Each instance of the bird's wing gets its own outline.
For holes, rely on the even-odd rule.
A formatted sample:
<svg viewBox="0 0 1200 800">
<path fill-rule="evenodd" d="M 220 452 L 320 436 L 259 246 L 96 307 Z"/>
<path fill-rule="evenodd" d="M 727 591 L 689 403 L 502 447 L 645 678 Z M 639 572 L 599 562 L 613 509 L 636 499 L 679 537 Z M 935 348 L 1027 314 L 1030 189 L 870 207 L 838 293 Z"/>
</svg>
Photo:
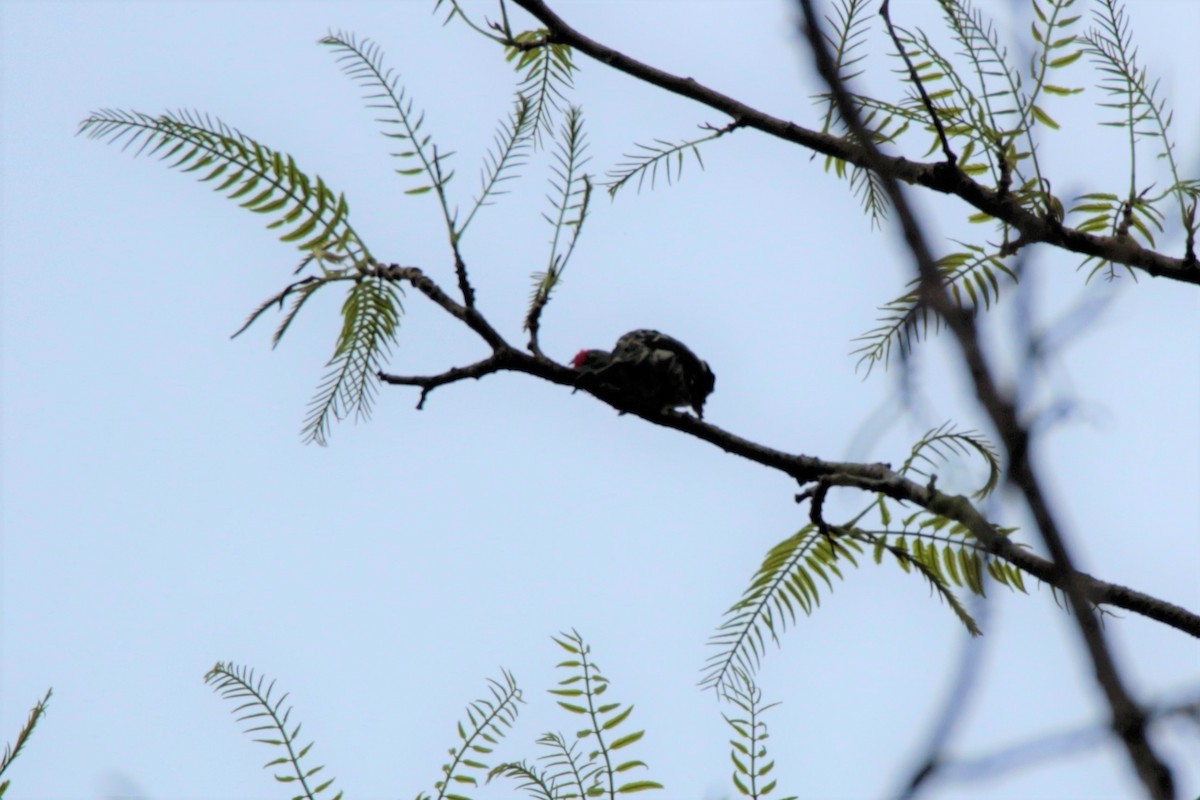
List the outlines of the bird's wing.
<svg viewBox="0 0 1200 800">
<path fill-rule="evenodd" d="M 698 374 L 708 371 L 706 364 L 700 359 L 685 345 L 675 338 L 652 329 L 639 329 L 626 334 L 619 339 L 614 354 L 621 349 L 624 344 L 627 350 L 631 345 L 643 347 L 649 350 L 660 350 L 669 352 L 678 358 L 689 373 Z"/>
</svg>

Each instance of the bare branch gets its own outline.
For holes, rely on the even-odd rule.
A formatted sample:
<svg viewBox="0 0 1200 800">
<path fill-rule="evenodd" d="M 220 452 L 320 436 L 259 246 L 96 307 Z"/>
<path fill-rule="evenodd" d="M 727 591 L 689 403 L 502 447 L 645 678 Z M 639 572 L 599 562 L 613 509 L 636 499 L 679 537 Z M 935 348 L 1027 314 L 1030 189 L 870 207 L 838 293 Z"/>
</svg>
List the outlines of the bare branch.
<svg viewBox="0 0 1200 800">
<path fill-rule="evenodd" d="M 422 409 L 429 393 L 434 389 L 440 386 L 466 379 L 479 379 L 487 375 L 504 369 L 504 359 L 502 355 L 495 354 L 490 357 L 474 363 L 466 367 L 456 367 L 434 376 L 423 377 L 413 376 L 400 376 L 382 372 L 377 373 L 377 377 L 383 382 L 394 385 L 408 385 L 422 387 L 416 409 Z"/>
<path fill-rule="evenodd" d="M 871 168 L 896 180 L 958 197 L 973 207 L 1013 226 L 1027 243 L 1040 242 L 1078 253 L 1141 269 L 1149 275 L 1200 285 L 1200 263 L 1169 257 L 1140 245 L 1130 237 L 1100 236 L 1064 227 L 1052 216 L 1043 216 L 1022 206 L 1006 193 L 993 190 L 973 180 L 954 165 L 943 162 L 925 163 L 880 154 L 861 138 L 847 139 L 815 131 L 765 113 L 688 78 L 679 77 L 632 58 L 587 37 L 560 18 L 541 0 L 513 0 L 515 4 L 529 12 L 551 31 L 545 41 L 566 44 L 600 62 L 647 83 L 721 111 L 742 125 L 858 166 Z"/>
<path fill-rule="evenodd" d="M 503 338 L 484 318 L 473 305 L 463 305 L 455 301 L 417 267 L 407 267 L 395 264 L 378 264 L 364 270 L 365 274 L 375 275 L 394 281 L 408 283 L 431 299 L 436 304 L 453 316 L 466 324 L 482 338 L 495 351 L 508 350 L 512 349 Z"/>
<path fill-rule="evenodd" d="M 898 53 L 904 62 L 913 83 L 916 87 L 926 111 L 929 115 L 938 135 L 948 165 L 957 165 L 957 157 L 951 148 L 941 119 L 933 105 L 932 101 L 896 32 L 890 17 L 889 6 L 890 0 L 884 0 L 879 13 L 884 20 L 889 34 Z"/>
</svg>

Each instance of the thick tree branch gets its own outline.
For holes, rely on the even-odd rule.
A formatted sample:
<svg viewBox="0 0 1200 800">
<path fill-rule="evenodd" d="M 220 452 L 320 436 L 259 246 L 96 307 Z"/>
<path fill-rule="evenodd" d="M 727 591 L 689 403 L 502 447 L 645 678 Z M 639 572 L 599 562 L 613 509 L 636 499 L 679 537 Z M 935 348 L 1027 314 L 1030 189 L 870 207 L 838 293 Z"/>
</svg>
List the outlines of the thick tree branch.
<svg viewBox="0 0 1200 800">
<path fill-rule="evenodd" d="M 932 482 L 923 486 L 896 473 L 886 464 L 867 464 L 827 461 L 809 456 L 783 452 L 749 440 L 690 415 L 671 411 L 656 413 L 622 406 L 622 398 L 599 387 L 579 387 L 577 372 L 542 355 L 522 352 L 510 346 L 479 313 L 456 302 L 419 268 L 379 264 L 374 273 L 413 286 L 449 314 L 472 328 L 493 350 L 492 355 L 465 367 L 455 367 L 435 376 L 398 376 L 380 372 L 379 378 L 389 384 L 421 387 L 420 408 L 431 389 L 464 380 L 480 378 L 499 371 L 518 371 L 575 390 L 582 388 L 622 413 L 632 414 L 656 425 L 678 430 L 744 459 L 788 475 L 802 485 L 819 481 L 827 487 L 838 486 L 878 492 L 899 501 L 916 505 L 964 524 L 989 552 L 1046 583 L 1066 592 L 1068 584 L 1055 564 L 1023 548 L 998 533 L 967 497 L 946 495 L 935 488 Z M 1200 615 L 1124 586 L 1108 583 L 1083 573 L 1074 574 L 1073 584 L 1091 604 L 1112 606 L 1153 619 L 1200 639 Z"/>
<path fill-rule="evenodd" d="M 1150 275 L 1200 285 L 1200 264 L 1169 256 L 1144 248 L 1129 236 L 1098 236 L 1062 226 L 1056 219 L 1043 217 L 1020 205 L 1007 191 L 996 191 L 976 182 L 951 163 L 918 163 L 901 158 L 872 153 L 859 137 L 854 141 L 809 129 L 765 113 L 688 78 L 679 77 L 629 57 L 582 34 L 553 12 L 543 0 L 512 0 L 536 18 L 549 30 L 548 42 L 566 44 L 596 60 L 647 83 L 688 98 L 727 114 L 740 126 L 753 128 L 825 155 L 880 172 L 902 182 L 925 187 L 941 193 L 957 196 L 973 207 L 1013 226 L 1024 244 L 1044 243 L 1083 255 L 1097 257 L 1139 269 Z"/>
<path fill-rule="evenodd" d="M 895 177 L 887 172 L 886 158 L 879 153 L 859 117 L 848 91 L 838 76 L 820 30 L 811 0 L 799 0 L 804 19 L 804 31 L 813 53 L 818 71 L 830 88 L 840 113 L 857 140 L 862 141 L 868 152 L 868 167 L 877 173 L 892 203 L 920 277 L 921 301 L 943 318 L 959 345 L 981 405 L 989 414 L 1007 451 L 1009 461 L 1008 476 L 1024 496 L 1052 560 L 1053 584 L 1064 589 L 1091 661 L 1095 677 L 1110 705 L 1112 730 L 1121 738 L 1136 770 L 1151 797 L 1165 799 L 1175 796 L 1171 771 L 1152 749 L 1146 734 L 1146 713 L 1129 695 L 1106 644 L 1103 633 L 1029 457 L 1029 433 L 1019 422 L 1013 402 L 999 390 L 980 348 L 973 315 L 956 304 L 946 290 L 924 234 Z M 984 530 L 976 519 L 969 526 L 977 538 Z M 933 505 L 930 510 L 949 516 Z M 960 510 L 971 517 L 972 508 Z"/>
</svg>

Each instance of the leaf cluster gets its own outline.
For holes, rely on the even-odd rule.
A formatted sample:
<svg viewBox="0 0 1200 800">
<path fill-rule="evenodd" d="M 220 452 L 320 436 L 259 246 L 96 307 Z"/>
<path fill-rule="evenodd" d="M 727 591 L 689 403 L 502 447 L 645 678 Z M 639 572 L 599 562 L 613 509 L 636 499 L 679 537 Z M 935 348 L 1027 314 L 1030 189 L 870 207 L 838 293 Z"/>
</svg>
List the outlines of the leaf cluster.
<svg viewBox="0 0 1200 800">
<path fill-rule="evenodd" d="M 879 565 L 886 554 L 905 573 L 921 576 L 973 636 L 982 632 L 955 592 L 960 589 L 981 596 L 987 592 L 985 574 L 1004 587 L 1025 592 L 1023 575 L 1016 566 L 990 556 L 985 548 L 963 524 L 922 508 L 896 520 L 889 499 L 879 493 L 868 506 L 841 525 L 810 523 L 769 550 L 741 598 L 728 608 L 709 644 L 718 649 L 707 661 L 700 684 L 725 697 L 741 679 L 757 672 L 769 641 L 779 646 L 782 633 L 796 624 L 798 611 L 810 616 L 820 604 L 822 589 L 832 593 L 835 580 L 846 580 L 846 570 L 859 567 L 861 557 L 867 554 Z M 973 496 L 982 500 L 996 488 L 1002 471 L 995 448 L 977 431 L 959 432 L 947 423 L 926 433 L 914 446 L 899 471 L 934 478 L 933 468 L 959 456 L 975 455 L 987 466 L 987 478 Z M 878 518 L 879 528 L 866 528 L 862 521 L 872 512 Z M 997 533 L 1008 537 L 1016 529 L 997 529 Z"/>
<path fill-rule="evenodd" d="M 514 723 L 524 698 L 512 674 L 502 669 L 502 680 L 488 680 L 489 696 L 472 701 L 456 727 L 457 738 L 432 793 L 418 792 L 415 800 L 472 800 L 468 792 L 480 787 L 479 776 L 485 774 L 487 782 L 502 778 L 514 782 L 518 790 L 537 800 L 578 800 L 631 794 L 664 788 L 653 780 L 631 777 L 631 773 L 648 768 L 644 761 L 627 756 L 627 749 L 641 741 L 645 731 L 620 730 L 634 710 L 605 696 L 611 684 L 591 657 L 590 647 L 575 630 L 551 638 L 569 657 L 556 666 L 568 674 L 550 692 L 560 708 L 582 722 L 573 735 L 547 732 L 536 741 L 546 752 L 533 765 L 526 761 L 510 761 L 491 766 L 486 762 Z M 299 746 L 300 723 L 291 726 L 291 706 L 284 707 L 288 694 L 273 698 L 275 681 L 268 683 L 249 669 L 219 662 L 204 677 L 220 697 L 238 703 L 233 712 L 255 741 L 284 750 L 282 755 L 267 762 L 265 768 L 282 768 L 274 780 L 301 790 L 292 800 L 313 800 L 333 783 L 332 778 L 316 786 L 309 785 L 323 767 L 304 768 L 301 763 L 314 745 Z M 732 781 L 741 796 L 765 799 L 778 786 L 772 775 L 775 763 L 767 757 L 766 742 L 769 737 L 763 715 L 775 705 L 762 703 L 762 693 L 746 673 L 738 671 L 729 683 L 725 697 L 741 715 L 722 715 L 736 736 L 731 741 Z M 35 710 L 17 745 L 17 751 L 44 709 L 44 699 Z M 11 760 L 6 749 L 4 766 Z"/>
<path fill-rule="evenodd" d="M 921 130 L 928 136 L 924 157 L 942 147 L 957 169 L 969 177 L 990 176 L 992 184 L 1035 213 L 1063 218 L 1062 204 L 1052 196 L 1037 157 L 1036 139 L 1039 129 L 1056 130 L 1060 127 L 1047 109 L 1043 97 L 1066 97 L 1082 90 L 1051 81 L 1052 74 L 1078 61 L 1083 52 L 1071 30 L 1079 16 L 1066 13 L 1074 1 L 1032 3 L 1035 20 L 1031 25 L 1030 63 L 1018 69 L 991 21 L 968 1 L 939 0 L 944 25 L 954 47 L 948 48 L 922 29 L 908 29 L 884 19 L 895 47 L 893 57 L 903 59 L 909 92 L 899 100 L 854 93 L 852 97 L 875 144 L 899 144 Z M 1010 253 L 1007 245 L 985 245 L 957 242 L 963 248 L 941 257 L 939 267 L 956 301 L 987 309 L 1000 297 L 998 276 L 1015 277 L 1003 261 Z M 881 307 L 880 325 L 858 338 L 859 367 L 887 364 L 894 347 L 904 354 L 929 334 L 931 312 L 924 308 L 914 280 L 904 294 Z M 871 26 L 871 5 L 857 0 L 840 0 L 827 18 L 826 39 L 843 82 L 861 75 Z M 874 226 L 881 224 L 888 205 L 871 170 L 827 157 L 825 168 L 849 180 L 850 189 L 860 198 Z M 815 99 L 824 109 L 824 130 L 847 134 L 848 126 L 838 115 L 831 93 L 821 93 Z M 988 215 L 972 215 L 972 222 L 989 221 Z M 1001 226 L 1006 244 L 1010 233 Z"/>
<path fill-rule="evenodd" d="M 911 130 L 923 131 L 929 136 L 925 157 L 942 147 L 952 152 L 955 165 L 969 176 L 990 175 L 995 185 L 1011 190 L 1022 203 L 1044 212 L 1049 206 L 1035 144 L 1038 127 L 1056 131 L 1059 126 L 1043 103 L 1042 96 L 1069 96 L 1083 90 L 1051 82 L 1052 71 L 1068 67 L 1083 55 L 1071 28 L 1079 18 L 1065 13 L 1075 0 L 1031 3 L 1036 19 L 1031 25 L 1030 64 L 1018 69 L 989 18 L 966 0 L 939 0 L 943 22 L 955 48 L 950 50 L 923 29 L 887 25 L 897 49 L 892 56 L 904 59 L 909 93 L 897 100 L 858 94 L 852 96 L 876 144 L 894 143 Z M 840 0 L 833 15 L 826 18 L 830 28 L 826 35 L 843 80 L 850 80 L 862 73 L 863 49 L 870 31 L 870 5 L 856 0 Z M 849 130 L 839 117 L 829 92 L 816 95 L 816 101 L 825 108 L 825 130 Z M 882 197 L 866 195 L 863 202 L 876 225 L 885 209 Z M 846 175 L 846 167 L 833 158 L 826 165 Z M 861 167 L 849 167 L 852 188 L 856 185 Z"/>
<path fill-rule="evenodd" d="M 305 254 L 295 273 L 316 268 L 258 305 L 235 335 L 239 335 L 273 308 L 284 313 L 271 341 L 276 346 L 309 300 L 321 289 L 335 283 L 350 283 L 341 311 L 342 325 L 301 431 L 306 441 L 325 444 L 335 420 L 369 417 L 377 389 L 377 376 L 396 342 L 403 308 L 399 286 L 371 272 L 379 264 L 349 219 L 349 205 L 344 195 L 333 191 L 321 177 L 302 170 L 292 158 L 207 115 L 184 111 L 155 116 L 136 111 L 103 109 L 88 116 L 80 125 L 79 133 L 162 159 L 170 168 L 193 174 L 251 212 L 272 216 L 267 228 L 280 230 L 280 240 L 294 244 Z M 538 319 L 571 256 L 586 214 L 591 182 L 583 169 L 587 161 L 581 111 L 574 106 L 563 111 L 575 68 L 570 48 L 545 41 L 544 32 L 511 33 L 504 20 L 502 37 L 477 26 L 452 2 L 448 19 L 459 17 L 507 47 L 506 56 L 520 75 L 511 113 L 497 125 L 492 148 L 484 155 L 479 188 L 464 215 L 453 203 L 448 188 L 454 176 L 453 151 L 439 148 L 426 128 L 426 118 L 386 60 L 379 44 L 346 32 L 331 32 L 319 41 L 332 49 L 344 73 L 358 84 L 385 137 L 398 146 L 391 155 L 401 162 L 395 173 L 414 184 L 404 191 L 409 196 L 436 196 L 443 218 L 458 279 L 467 306 L 475 302 L 459 244 L 478 212 L 506 192 L 505 186 L 528 162 L 530 151 L 552 138 L 555 148 L 551 165 L 551 213 L 546 216 L 554 228 L 547 270 L 534 274 L 536 284 L 527 319 L 535 345 Z M 558 115 L 566 115 L 559 129 L 553 123 Z"/>
<path fill-rule="evenodd" d="M 1080 233 L 1132 236 L 1152 247 L 1165 224 L 1164 202 L 1173 199 L 1192 254 L 1200 180 L 1181 177 L 1169 131 L 1172 116 L 1145 67 L 1139 64 L 1126 13 L 1118 0 L 1095 0 L 1095 26 L 1082 34 L 1074 0 L 1031 0 L 1032 22 L 1022 48 L 1030 53 L 1028 64 L 1018 64 L 982 8 L 966 0 L 938 0 L 950 46 L 922 28 L 907 29 L 883 17 L 894 45 L 892 56 L 904 61 L 908 93 L 898 100 L 857 93 L 852 98 L 875 144 L 900 144 L 922 130 L 928 138 L 924 158 L 942 148 L 953 168 L 986 184 L 1026 210 L 1059 226 L 1071 221 Z M 1068 207 L 1051 192 L 1051 179 L 1039 159 L 1037 143 L 1040 135 L 1061 129 L 1052 105 L 1084 90 L 1059 77 L 1086 54 L 1097 67 L 1113 118 L 1103 124 L 1125 130 L 1129 151 L 1128 191 L 1087 191 Z M 1000 275 L 1015 281 L 1015 274 L 1004 263 L 1017 252 L 1012 230 L 1000 223 L 1000 244 L 966 244 L 940 259 L 947 286 L 960 304 L 986 310 L 1000 297 Z M 930 333 L 929 316 L 913 283 L 904 294 L 881 307 L 880 325 L 859 338 L 859 366 L 886 365 L 894 347 L 904 354 Z M 871 23 L 871 5 L 857 0 L 839 0 L 826 20 L 825 37 L 840 77 L 847 82 L 862 74 Z M 877 226 L 886 212 L 886 203 L 870 170 L 829 157 L 825 167 L 847 180 Z M 1158 191 L 1138 176 L 1141 141 L 1158 142 L 1155 157 L 1166 162 L 1172 181 Z M 846 134 L 848 128 L 838 116 L 830 93 L 815 96 L 824 109 L 824 130 Z M 1090 256 L 1082 264 L 1093 264 L 1089 277 L 1103 270 L 1112 278 L 1116 267 L 1103 257 Z M 974 213 L 970 222 L 994 221 L 986 213 Z"/>
<path fill-rule="evenodd" d="M 1174 117 L 1165 100 L 1158 97 L 1159 82 L 1150 78 L 1147 68 L 1139 62 L 1137 49 L 1133 44 L 1129 21 L 1122 5 L 1114 0 L 1098 0 L 1094 15 L 1095 25 L 1082 36 L 1086 53 L 1102 75 L 1100 87 L 1109 99 L 1099 105 L 1116 113 L 1100 124 L 1125 131 L 1129 155 L 1129 185 L 1123 197 L 1113 192 L 1089 192 L 1079 197 L 1070 212 L 1086 215 L 1076 226 L 1084 232 L 1102 232 L 1117 236 L 1136 235 L 1151 246 L 1155 245 L 1155 231 L 1164 231 L 1165 213 L 1161 207 L 1163 201 L 1173 198 L 1181 225 L 1189 234 L 1189 249 L 1193 246 L 1197 226 L 1196 211 L 1200 195 L 1200 178 L 1182 178 L 1169 131 Z M 1167 164 L 1172 183 L 1156 193 L 1153 186 L 1138 177 L 1142 141 L 1156 143 L 1151 155 Z M 1105 270 L 1110 278 L 1114 276 L 1115 265 L 1105 259 L 1093 257 L 1084 261 L 1084 265 L 1095 262 L 1089 276 Z"/>
<path fill-rule="evenodd" d="M 604 699 L 609 683 L 590 656 L 590 648 L 576 631 L 554 637 L 554 642 L 571 656 L 556 666 L 570 673 L 550 693 L 556 697 L 558 706 L 583 720 L 572 738 L 559 733 L 546 733 L 537 742 L 550 751 L 539 759 L 545 763 L 540 770 L 523 762 L 506 763 L 493 770 L 491 777 L 506 777 L 517 781 L 531 796 L 545 800 L 566 800 L 570 798 L 609 797 L 662 788 L 661 784 L 647 779 L 628 779 L 627 772 L 648 767 L 642 760 L 625 758 L 622 751 L 640 741 L 645 733 L 641 730 L 619 734 L 615 730 L 628 720 L 634 708 Z"/>
<path fill-rule="evenodd" d="M 349 222 L 349 206 L 343 194 L 333 192 L 319 175 L 310 177 L 291 156 L 275 151 L 219 120 L 190 112 L 170 113 L 155 117 L 139 112 L 101 110 L 82 121 L 80 133 L 160 158 L 171 168 L 198 175 L 200 182 L 216 182 L 213 188 L 255 213 L 273 215 L 268 229 L 282 229 L 281 241 L 293 243 L 306 254 L 297 273 L 316 263 L 321 272 L 289 286 L 260 305 L 236 333 L 236 337 L 274 306 L 282 309 L 286 298 L 294 298 L 272 340 L 277 345 L 307 301 L 321 288 L 340 281 L 354 281 L 343 308 L 343 325 L 304 429 L 306 439 L 324 444 L 331 422 L 353 413 L 367 417 L 374 394 L 374 376 L 395 337 L 402 307 L 398 290 L 360 274 L 375 261 L 362 238 Z"/>
</svg>

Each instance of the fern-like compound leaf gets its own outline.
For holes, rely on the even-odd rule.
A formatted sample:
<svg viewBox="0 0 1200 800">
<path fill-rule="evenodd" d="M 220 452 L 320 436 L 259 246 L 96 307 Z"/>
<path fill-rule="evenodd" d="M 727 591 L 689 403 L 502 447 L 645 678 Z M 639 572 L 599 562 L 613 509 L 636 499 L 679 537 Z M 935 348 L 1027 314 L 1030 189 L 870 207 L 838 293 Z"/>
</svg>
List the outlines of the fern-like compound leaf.
<svg viewBox="0 0 1200 800">
<path fill-rule="evenodd" d="M 949 421 L 929 431 L 914 444 L 909 456 L 899 470 L 899 474 L 907 475 L 910 471 L 927 479 L 933 476 L 933 468 L 955 456 L 974 454 L 982 459 L 989 472 L 983 485 L 971 495 L 976 499 L 983 500 L 997 487 L 1002 474 L 999 454 L 990 441 L 981 433 L 975 430 L 959 431 Z"/>
<path fill-rule="evenodd" d="M 90 114 L 80 125 L 79 133 L 133 150 L 136 155 L 153 155 L 181 172 L 196 173 L 200 182 L 216 182 L 214 188 L 250 211 L 273 217 L 266 227 L 281 231 L 280 240 L 293 243 L 303 252 L 326 251 L 359 264 L 370 261 L 370 252 L 348 220 L 350 210 L 343 194 L 333 192 L 320 177 L 302 171 L 291 156 L 275 151 L 210 116 L 184 111 L 154 116 L 135 111 L 103 109 Z"/>
<path fill-rule="evenodd" d="M 810 524 L 770 549 L 741 598 L 725 612 L 725 619 L 708 643 L 719 651 L 708 658 L 700 684 L 723 694 L 737 672 L 750 676 L 756 671 L 764 654 L 767 638 L 778 645 L 780 634 L 797 621 L 797 608 L 807 616 L 819 605 L 820 595 L 814 575 L 832 591 L 831 575 L 842 578 L 841 570 L 834 563 L 841 557 L 854 564 L 852 552 L 861 552 L 861 546 L 852 540 L 841 538 L 831 540 Z"/>
<path fill-rule="evenodd" d="M 727 685 L 723 696 L 726 701 L 740 709 L 745 716 L 733 717 L 722 714 L 726 722 L 734 732 L 737 738 L 730 740 L 732 761 L 734 768 L 731 778 L 740 795 L 758 800 L 770 794 L 776 786 L 776 782 L 766 778 L 774 769 L 774 761 L 769 760 L 765 743 L 768 737 L 767 725 L 763 720 L 763 714 L 777 704 L 762 705 L 762 692 L 747 674 L 737 671 Z M 798 800 L 794 795 L 779 800 Z"/>
<path fill-rule="evenodd" d="M 863 343 L 850 354 L 859 356 L 856 367 L 864 369 L 868 375 L 876 364 L 888 365 L 894 349 L 906 356 L 917 343 L 927 338 L 931 325 L 935 333 L 940 329 L 941 321 L 920 299 L 919 279 L 912 279 L 905 294 L 880 307 L 879 325 L 853 341 Z M 1016 280 L 1016 276 L 998 254 L 969 243 L 957 242 L 963 250 L 943 256 L 936 262 L 944 284 L 958 305 L 986 309 L 999 300 L 1002 279 Z"/>
<path fill-rule="evenodd" d="M 546 136 L 554 137 L 555 115 L 560 114 L 567 103 L 567 95 L 573 88 L 573 77 L 576 69 L 571 48 L 565 44 L 548 42 L 548 30 L 540 29 L 518 33 L 505 48 L 505 57 L 522 76 L 517 91 L 530 110 L 530 122 L 535 146 L 541 147 Z"/>
<path fill-rule="evenodd" d="M 414 108 L 414 103 L 400 84 L 399 75 L 384 64 L 382 48 L 370 39 L 359 39 L 351 33 L 338 31 L 321 38 L 320 43 L 332 47 L 337 54 L 337 60 L 346 74 L 363 88 L 367 107 L 379 113 L 375 120 L 385 126 L 384 135 L 405 147 L 392 155 L 411 165 L 396 169 L 397 174 L 407 177 L 423 175 L 427 182 L 405 191 L 409 194 L 422 194 L 431 191 L 437 192 L 447 224 L 453 230 L 453 217 L 447 204 L 444 188 L 455 174 L 444 164 L 453 152 L 439 153 L 430 135 L 421 132 L 425 114 Z"/>
<path fill-rule="evenodd" d="M 534 286 L 524 326 L 536 337 L 542 311 L 550 298 L 573 254 L 589 209 L 592 185 L 590 178 L 584 169 L 591 157 L 587 155 L 588 143 L 584 128 L 582 109 L 572 106 L 563 121 L 551 165 L 550 192 L 547 198 L 551 205 L 551 213 L 542 215 L 553 228 L 547 269 L 533 274 Z"/>
<path fill-rule="evenodd" d="M 553 780 L 547 773 L 539 771 L 536 766 L 530 765 L 524 762 L 508 762 L 496 766 L 488 774 L 487 780 L 489 784 L 494 778 L 507 778 L 517 782 L 517 788 L 524 791 L 535 800 L 559 800 L 567 795 L 560 795 Z"/>
<path fill-rule="evenodd" d="M 489 746 L 505 736 L 519 712 L 519 705 L 524 702 L 514 677 L 505 670 L 500 681 L 488 679 L 489 698 L 476 699 L 466 708 L 466 723 L 459 721 L 455 727 L 459 744 L 449 750 L 452 759 L 441 767 L 443 777 L 434 784 L 437 800 L 470 800 L 467 796 L 455 793 L 464 787 L 478 785 L 478 775 L 488 776 L 492 769 L 484 760 L 493 750 Z"/>
<path fill-rule="evenodd" d="M 490 204 L 491 199 L 505 193 L 502 185 L 516 176 L 516 171 L 525 165 L 531 141 L 534 121 L 529 102 L 523 95 L 518 95 L 515 107 L 510 116 L 501 123 L 494 136 L 492 149 L 486 155 L 484 168 L 481 173 L 481 189 L 465 219 L 454 232 L 455 239 L 460 239 L 480 208 Z"/>
<path fill-rule="evenodd" d="M 692 156 L 700 168 L 704 168 L 699 146 L 722 135 L 724 130 L 718 129 L 704 136 L 675 143 L 656 138 L 653 144 L 635 144 L 637 152 L 623 154 L 625 159 L 606 173 L 609 179 L 606 185 L 610 196 L 615 196 L 621 188 L 636 180 L 636 188 L 639 193 L 647 179 L 652 190 L 661 176 L 669 186 L 680 179 L 688 155 Z"/>
<path fill-rule="evenodd" d="M 552 639 L 574 657 L 556 665 L 569 673 L 550 694 L 578 698 L 578 702 L 557 701 L 560 707 L 585 719 L 585 726 L 575 732 L 575 741 L 570 742 L 560 734 L 548 734 L 538 741 L 552 751 L 542 759 L 547 761 L 551 784 L 562 791 L 561 797 L 614 796 L 661 788 L 661 784 L 650 780 L 625 781 L 622 776 L 631 770 L 648 767 L 643 761 L 636 759 L 616 761 L 615 754 L 643 739 L 644 731 L 639 730 L 611 738 L 614 731 L 628 720 L 634 707 L 623 708 L 620 702 L 599 703 L 609 684 L 598 666 L 590 657 L 590 648 L 575 630 Z M 594 748 L 584 755 L 576 746 L 584 740 Z"/>
<path fill-rule="evenodd" d="M 327 365 L 327 373 L 319 385 L 301 433 L 306 440 L 325 445 L 332 424 L 353 414 L 358 419 L 369 418 L 377 387 L 376 376 L 396 339 L 401 308 L 400 299 L 394 286 L 383 278 L 373 275 L 360 277 L 348 293 L 342 308 L 343 323 L 333 353 Z"/>
<path fill-rule="evenodd" d="M 291 706 L 284 707 L 288 694 L 273 698 L 275 681 L 266 684 L 263 676 L 256 677 L 252 669 L 219 662 L 205 675 L 205 680 L 222 699 L 239 702 L 233 711 L 239 722 L 248 723 L 244 733 L 257 734 L 253 741 L 282 749 L 281 755 L 267 762 L 265 768 L 284 768 L 274 774 L 275 780 L 282 783 L 296 783 L 301 792 L 294 799 L 314 800 L 335 782 L 332 778 L 315 785 L 310 779 L 323 770 L 323 765 L 307 768 L 300 763 L 311 750 L 313 743 L 301 746 L 298 740 L 301 725 L 290 726 Z M 343 793 L 339 791 L 328 800 L 341 800 Z"/>
<path fill-rule="evenodd" d="M 0 777 L 8 769 L 27 743 L 38 723 L 45 714 L 50 699 L 53 693 L 53 689 L 48 689 L 44 696 L 34 704 L 25 722 L 20 729 L 14 742 L 5 744 L 3 753 L 0 757 Z M 0 797 L 4 796 L 11 783 L 5 779 L 0 785 Z"/>
</svg>

